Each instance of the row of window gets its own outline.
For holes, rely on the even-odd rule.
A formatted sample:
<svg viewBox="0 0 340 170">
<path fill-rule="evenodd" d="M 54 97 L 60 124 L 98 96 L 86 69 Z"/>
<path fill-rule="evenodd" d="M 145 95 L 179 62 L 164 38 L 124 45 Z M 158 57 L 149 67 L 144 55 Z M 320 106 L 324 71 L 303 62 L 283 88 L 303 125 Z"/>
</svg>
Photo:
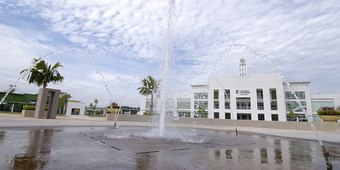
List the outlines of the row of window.
<svg viewBox="0 0 340 170">
<path fill-rule="evenodd" d="M 237 113 L 237 120 L 252 120 L 252 118 L 251 114 L 243 113 Z M 272 121 L 276 121 L 280 120 L 278 118 L 278 114 L 271 114 L 271 119 Z M 263 120 L 264 122 L 265 118 L 265 114 L 258 114 L 258 119 L 256 120 Z M 215 119 L 219 119 L 220 117 L 218 116 L 220 116 L 219 112 L 214 112 L 214 117 Z M 231 114 L 229 113 L 225 113 L 225 119 L 231 119 Z"/>
<path fill-rule="evenodd" d="M 251 101 L 250 97 L 237 97 L 236 100 L 236 105 L 237 109 L 246 110 L 251 110 Z M 270 93 L 271 105 L 271 110 L 277 110 L 277 98 L 276 89 L 269 89 Z M 263 97 L 263 89 L 257 89 L 256 94 L 257 92 L 257 99 L 258 101 L 257 106 L 257 110 L 264 110 Z M 231 90 L 227 89 L 225 91 L 224 89 L 225 105 L 225 109 L 230 109 L 230 91 Z M 219 102 L 218 98 L 219 94 L 219 90 L 214 90 L 214 109 L 219 109 Z"/>
<path fill-rule="evenodd" d="M 285 92 L 285 99 L 306 99 L 304 91 L 297 91 L 295 92 Z M 203 92 L 201 93 L 195 93 L 194 95 L 194 99 L 208 99 L 208 94 L 207 92 Z M 277 99 L 277 96 L 276 89 L 269 89 L 270 95 L 270 99 L 275 100 Z M 256 89 L 257 99 L 263 99 L 263 89 Z M 228 99 L 230 99 L 230 91 L 229 89 L 225 89 L 224 94 L 226 100 L 228 95 Z M 219 99 L 219 90 L 214 90 L 214 99 Z"/>
</svg>

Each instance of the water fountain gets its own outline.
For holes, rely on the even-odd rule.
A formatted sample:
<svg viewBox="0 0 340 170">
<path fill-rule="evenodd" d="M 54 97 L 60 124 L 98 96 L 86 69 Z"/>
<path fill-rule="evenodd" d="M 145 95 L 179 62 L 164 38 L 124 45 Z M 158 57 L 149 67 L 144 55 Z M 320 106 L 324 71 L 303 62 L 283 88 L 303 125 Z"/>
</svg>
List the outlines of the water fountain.
<svg viewBox="0 0 340 170">
<path fill-rule="evenodd" d="M 42 144 L 48 145 L 53 154 L 45 155 L 49 158 L 47 168 L 56 169 L 104 169 L 108 167 L 115 167 L 123 169 L 215 169 L 237 168 L 254 169 L 275 169 L 332 168 L 332 163 L 326 160 L 326 167 L 321 160 L 317 142 L 310 141 L 272 137 L 254 134 L 238 133 L 235 118 L 233 122 L 236 136 L 229 131 L 196 129 L 200 126 L 194 121 L 193 128 L 168 128 L 164 130 L 165 124 L 166 104 L 169 73 L 172 60 L 171 47 L 171 33 L 173 14 L 175 7 L 175 0 L 169 0 L 169 11 L 162 76 L 160 108 L 159 129 L 146 127 L 128 126 L 121 126 L 112 130 L 112 127 L 80 128 L 57 128 L 53 132 L 53 136 L 39 138 L 39 141 L 46 141 Z M 10 164 L 8 160 L 9 155 L 13 157 L 13 152 L 22 153 L 24 148 L 34 147 L 34 143 L 27 145 L 15 141 L 29 137 L 27 130 L 6 130 L 6 136 L 0 134 L 0 151 L 4 154 L 0 154 L 0 169 L 7 169 L 6 165 Z M 336 145 L 328 144 L 334 158 L 334 165 L 340 166 L 340 162 L 337 156 L 340 155 L 340 147 Z M 257 56 L 264 58 L 278 71 L 278 70 L 266 56 L 258 53 L 246 45 L 241 45 L 233 44 L 226 49 L 230 51 L 232 47 L 242 47 L 253 52 Z M 105 78 L 98 70 L 98 66 L 94 63 L 97 72 L 103 79 L 105 87 L 111 98 L 112 96 L 105 82 Z M 325 153 L 329 154 L 319 137 L 318 138 L 326 159 L 329 159 Z M 289 86 L 289 83 L 281 76 L 283 82 Z M 81 51 L 86 53 L 87 50 L 75 49 L 71 50 Z M 167 161 L 175 159 L 176 163 Z M 313 125 L 311 124 L 312 129 L 317 133 Z M 213 79 L 213 73 L 208 79 Z M 44 152 L 37 152 L 38 156 Z M 63 141 L 62 147 L 59 141 Z M 69 146 L 66 150 L 63 146 Z M 56 54 L 54 53 L 43 58 Z M 107 132 L 103 136 L 103 131 Z M 78 161 L 81 163 L 73 164 Z M 5 99 L 3 98 L 0 103 Z"/>
</svg>

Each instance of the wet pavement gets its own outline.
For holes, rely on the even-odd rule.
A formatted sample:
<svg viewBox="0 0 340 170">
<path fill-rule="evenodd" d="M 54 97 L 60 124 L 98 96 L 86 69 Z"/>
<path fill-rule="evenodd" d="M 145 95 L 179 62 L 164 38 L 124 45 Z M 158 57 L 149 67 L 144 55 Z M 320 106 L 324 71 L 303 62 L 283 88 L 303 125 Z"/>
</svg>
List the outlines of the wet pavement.
<svg viewBox="0 0 340 170">
<path fill-rule="evenodd" d="M 36 169 L 106 169 L 328 169 L 318 141 L 312 141 L 274 137 L 250 133 L 241 132 L 238 136 L 228 131 L 185 128 L 168 128 L 163 137 L 158 137 L 157 131 L 151 127 L 132 127 L 122 126 L 116 129 L 109 127 L 57 127 L 45 129 L 34 128 L 0 129 L 0 170 L 21 169 L 31 170 Z M 324 143 L 331 156 L 332 169 L 340 169 L 340 144 Z"/>
</svg>

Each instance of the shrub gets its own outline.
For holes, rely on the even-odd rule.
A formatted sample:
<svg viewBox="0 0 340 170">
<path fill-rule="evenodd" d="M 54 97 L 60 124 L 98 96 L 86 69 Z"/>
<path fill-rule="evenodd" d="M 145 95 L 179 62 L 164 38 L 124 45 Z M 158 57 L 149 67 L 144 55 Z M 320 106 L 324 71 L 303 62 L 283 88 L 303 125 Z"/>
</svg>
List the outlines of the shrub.
<svg viewBox="0 0 340 170">
<path fill-rule="evenodd" d="M 23 108 L 23 110 L 35 110 L 36 106 L 34 105 L 24 105 Z"/>
<path fill-rule="evenodd" d="M 36 108 L 36 106 L 34 105 L 23 105 L 23 110 L 35 110 Z M 46 112 L 48 110 L 48 106 L 46 106 L 45 109 Z"/>
<path fill-rule="evenodd" d="M 330 107 L 326 106 L 327 107 L 321 107 L 317 112 L 318 115 L 340 115 L 340 110 L 337 109 L 337 111 L 334 107 Z"/>
</svg>

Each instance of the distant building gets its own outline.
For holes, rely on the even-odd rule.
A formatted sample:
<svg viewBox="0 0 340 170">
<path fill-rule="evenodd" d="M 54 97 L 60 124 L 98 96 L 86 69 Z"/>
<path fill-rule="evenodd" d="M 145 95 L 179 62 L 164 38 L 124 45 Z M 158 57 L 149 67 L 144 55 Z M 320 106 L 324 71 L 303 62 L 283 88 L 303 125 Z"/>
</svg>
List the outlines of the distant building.
<svg viewBox="0 0 340 170">
<path fill-rule="evenodd" d="M 289 120 L 289 113 L 293 110 L 295 118 L 305 118 L 304 109 L 308 117 L 313 118 L 313 121 L 320 121 L 316 113 L 319 108 L 323 106 L 330 106 L 335 107 L 340 106 L 340 94 L 311 94 L 309 86 L 310 82 L 300 81 L 302 82 L 283 82 L 281 75 L 277 73 L 261 74 L 256 74 L 248 75 L 245 60 L 241 59 L 239 64 L 240 68 L 240 76 L 228 75 L 217 77 L 210 77 L 208 84 L 195 85 L 191 85 L 192 93 L 190 97 L 180 97 L 168 99 L 166 107 L 167 109 L 166 113 L 170 115 L 176 113 L 180 116 L 191 117 L 198 117 L 220 119 L 250 120 L 269 121 L 285 121 Z M 141 112 L 149 111 L 151 103 L 150 98 L 142 98 Z M 156 99 L 155 104 L 157 107 Z"/>
<path fill-rule="evenodd" d="M 24 94 L 16 93 L 10 93 L 6 98 L 2 104 L 0 106 L 0 111 L 17 112 L 21 112 L 22 110 L 22 106 L 25 105 L 35 105 L 36 103 L 38 94 L 34 94 L 22 93 Z M 0 99 L 2 99 L 6 94 L 6 92 L 0 92 Z"/>
<path fill-rule="evenodd" d="M 66 115 L 67 116 L 71 116 L 75 115 L 80 116 L 85 116 L 85 103 L 83 103 L 79 101 L 73 100 L 69 100 L 67 104 Z"/>
</svg>

